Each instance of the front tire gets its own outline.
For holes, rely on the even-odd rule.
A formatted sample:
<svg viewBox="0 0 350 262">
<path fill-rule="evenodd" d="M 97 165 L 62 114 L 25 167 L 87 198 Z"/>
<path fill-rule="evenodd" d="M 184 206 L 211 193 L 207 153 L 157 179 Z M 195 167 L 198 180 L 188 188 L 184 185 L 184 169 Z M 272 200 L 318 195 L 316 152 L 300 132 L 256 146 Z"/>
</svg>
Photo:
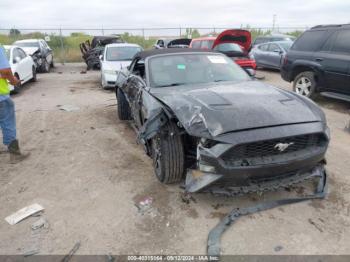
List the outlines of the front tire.
<svg viewBox="0 0 350 262">
<path fill-rule="evenodd" d="M 130 120 L 132 119 L 131 114 L 131 110 L 128 102 L 123 92 L 119 87 L 117 90 L 117 100 L 118 112 L 118 116 L 120 120 Z"/>
<path fill-rule="evenodd" d="M 293 84 L 293 89 L 297 94 L 308 97 L 309 98 L 316 98 L 317 94 L 316 93 L 317 83 L 315 79 L 315 75 L 314 72 L 310 71 L 304 71 L 306 72 L 302 72 L 295 77 Z"/>
<path fill-rule="evenodd" d="M 45 58 L 44 60 L 43 58 L 43 64 L 41 66 L 41 72 L 45 73 L 49 73 L 50 69 L 50 65 Z"/>
<path fill-rule="evenodd" d="M 161 132 L 153 138 L 151 142 L 152 146 L 152 154 L 153 164 L 156 176 L 160 182 L 166 184 L 170 184 L 180 182 L 183 177 L 184 171 L 184 149 L 182 139 L 178 128 L 173 122 L 169 122 L 163 126 Z"/>
</svg>

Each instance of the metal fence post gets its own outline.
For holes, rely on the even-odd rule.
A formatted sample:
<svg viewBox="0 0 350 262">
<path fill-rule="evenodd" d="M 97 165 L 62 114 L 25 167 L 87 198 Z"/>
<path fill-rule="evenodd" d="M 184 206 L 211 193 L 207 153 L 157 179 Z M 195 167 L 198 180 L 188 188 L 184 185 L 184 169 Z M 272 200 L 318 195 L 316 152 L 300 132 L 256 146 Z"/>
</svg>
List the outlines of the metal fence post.
<svg viewBox="0 0 350 262">
<path fill-rule="evenodd" d="M 61 51 L 61 62 L 64 66 L 65 62 L 65 53 L 63 39 L 62 30 L 61 28 L 59 29 L 60 35 Z"/>
</svg>

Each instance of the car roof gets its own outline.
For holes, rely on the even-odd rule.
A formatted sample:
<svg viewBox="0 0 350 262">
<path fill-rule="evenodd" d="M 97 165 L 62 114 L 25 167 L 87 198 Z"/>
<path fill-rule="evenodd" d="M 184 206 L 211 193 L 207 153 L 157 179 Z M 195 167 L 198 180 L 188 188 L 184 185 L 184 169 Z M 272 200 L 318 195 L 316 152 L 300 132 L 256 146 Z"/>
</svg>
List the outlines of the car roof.
<svg viewBox="0 0 350 262">
<path fill-rule="evenodd" d="M 293 44 L 293 41 L 284 40 L 282 41 L 274 41 L 262 43 L 257 45 L 258 46 L 265 45 L 273 43 L 275 44 L 279 44 L 288 43 Z"/>
<path fill-rule="evenodd" d="M 318 25 L 311 28 L 310 30 L 317 29 L 328 29 L 343 28 L 350 28 L 350 24 L 329 24 L 327 25 Z"/>
<path fill-rule="evenodd" d="M 106 47 L 141 47 L 141 46 L 137 44 L 127 43 L 114 43 L 106 45 Z"/>
<path fill-rule="evenodd" d="M 20 40 L 14 41 L 18 43 L 19 42 L 38 42 L 44 39 L 27 39 L 23 40 Z"/>
<path fill-rule="evenodd" d="M 256 38 L 269 38 L 274 37 L 289 38 L 295 38 L 294 36 L 281 34 L 272 34 L 270 35 L 259 36 Z"/>
<path fill-rule="evenodd" d="M 167 48 L 163 49 L 154 49 L 140 52 L 135 55 L 134 59 L 138 58 L 141 59 L 146 59 L 146 58 L 158 55 L 176 54 L 193 53 L 205 53 L 222 54 L 220 53 L 215 51 L 199 49 L 187 48 Z"/>
<path fill-rule="evenodd" d="M 204 40 L 214 40 L 217 38 L 213 36 L 207 36 L 209 37 L 205 37 L 193 38 L 192 41 L 195 40 L 195 41 Z"/>
</svg>

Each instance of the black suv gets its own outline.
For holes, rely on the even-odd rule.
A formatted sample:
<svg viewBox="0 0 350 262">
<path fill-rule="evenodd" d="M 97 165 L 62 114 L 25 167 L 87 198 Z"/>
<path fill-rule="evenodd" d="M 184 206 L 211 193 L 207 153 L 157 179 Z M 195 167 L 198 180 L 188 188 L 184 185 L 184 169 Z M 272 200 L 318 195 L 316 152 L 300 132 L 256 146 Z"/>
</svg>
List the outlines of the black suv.
<svg viewBox="0 0 350 262">
<path fill-rule="evenodd" d="M 345 25 L 332 25 L 316 26 L 305 32 L 297 39 L 284 59 L 281 71 L 282 78 L 289 82 L 293 82 L 293 89 L 298 94 L 313 98 L 319 93 L 325 96 L 350 101 L 350 24 Z"/>
</svg>

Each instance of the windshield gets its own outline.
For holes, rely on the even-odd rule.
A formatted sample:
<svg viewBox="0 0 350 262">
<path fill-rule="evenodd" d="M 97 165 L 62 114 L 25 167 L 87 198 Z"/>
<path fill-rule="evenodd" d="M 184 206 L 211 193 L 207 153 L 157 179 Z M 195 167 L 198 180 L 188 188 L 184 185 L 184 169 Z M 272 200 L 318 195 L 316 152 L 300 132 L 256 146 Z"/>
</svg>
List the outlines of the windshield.
<svg viewBox="0 0 350 262">
<path fill-rule="evenodd" d="M 224 43 L 222 44 L 216 45 L 214 49 L 215 50 L 221 52 L 243 52 L 242 48 L 237 44 L 231 43 Z"/>
<path fill-rule="evenodd" d="M 284 43 L 279 43 L 282 48 L 286 51 L 288 51 L 291 47 L 293 43 L 294 42 L 282 42 Z"/>
<path fill-rule="evenodd" d="M 106 53 L 106 60 L 109 61 L 115 61 L 132 60 L 135 54 L 143 50 L 139 47 L 135 47 L 125 46 L 123 47 L 108 47 Z"/>
<path fill-rule="evenodd" d="M 39 48 L 39 43 L 37 42 L 15 42 L 14 44 L 20 47 L 34 47 Z"/>
<path fill-rule="evenodd" d="M 150 83 L 151 87 L 162 87 L 182 85 L 196 84 L 217 82 L 226 81 L 244 81 L 250 79 L 243 69 L 242 69 L 227 57 L 223 55 L 212 53 L 214 54 L 179 54 L 150 58 L 149 63 Z"/>
</svg>

